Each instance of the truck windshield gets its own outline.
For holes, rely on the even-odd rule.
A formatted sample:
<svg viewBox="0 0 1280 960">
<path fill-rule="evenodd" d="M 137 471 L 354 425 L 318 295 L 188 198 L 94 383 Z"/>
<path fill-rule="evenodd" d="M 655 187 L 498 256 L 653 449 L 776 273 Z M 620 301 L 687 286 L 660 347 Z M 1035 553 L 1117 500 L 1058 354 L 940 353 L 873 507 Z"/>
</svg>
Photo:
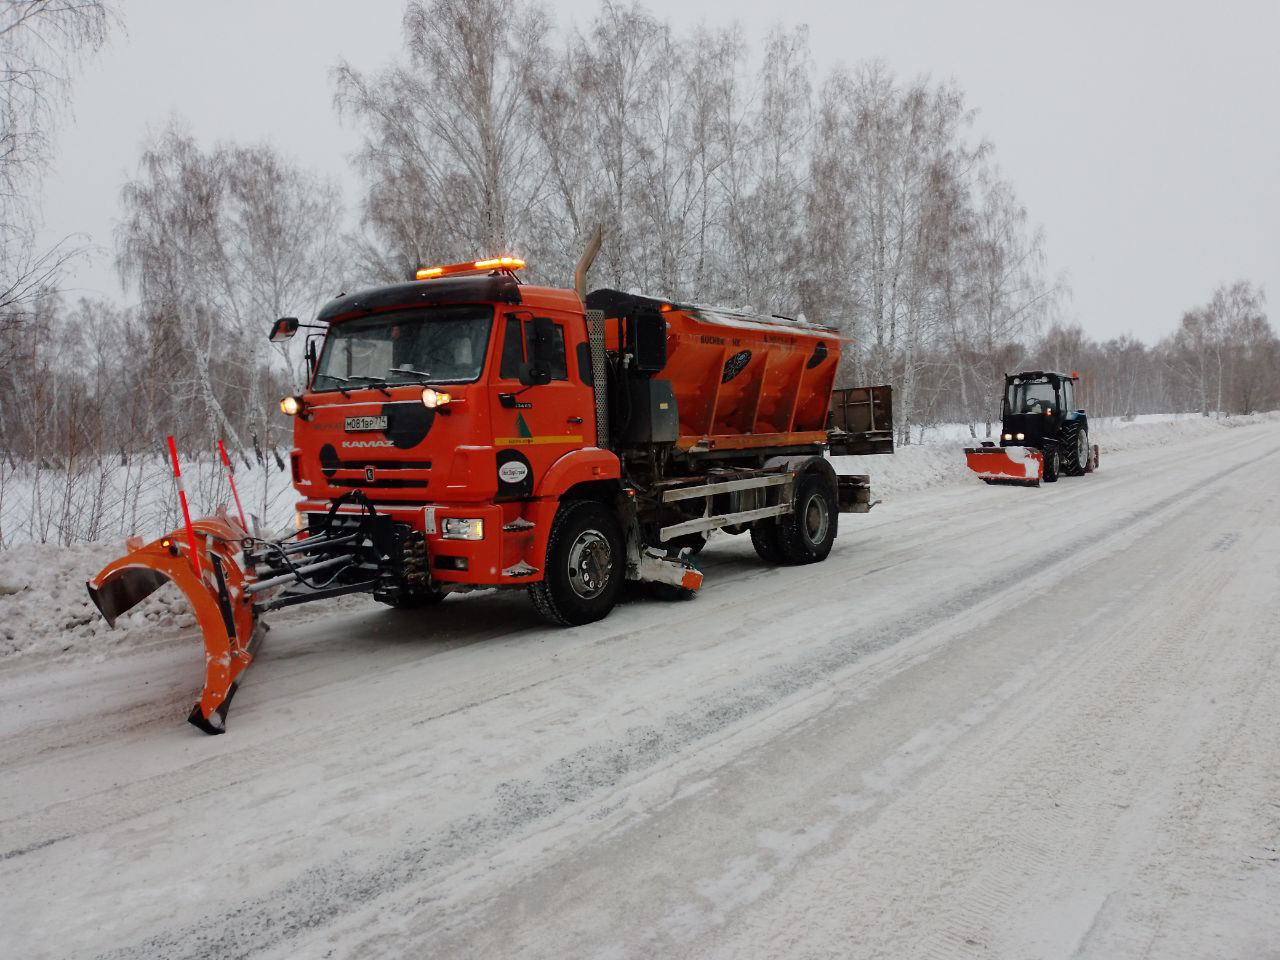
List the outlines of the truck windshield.
<svg viewBox="0 0 1280 960">
<path fill-rule="evenodd" d="M 385 382 L 389 384 L 424 382 L 454 383 L 475 382 L 482 372 L 493 319 L 493 307 L 467 305 L 408 310 L 345 321 L 332 327 L 324 343 L 312 390 L 327 390 Z"/>
<path fill-rule="evenodd" d="M 1056 407 L 1055 388 L 1053 383 L 1046 379 L 1017 381 L 1009 385 L 1007 393 L 1009 411 L 1013 413 L 1041 413 Z"/>
</svg>

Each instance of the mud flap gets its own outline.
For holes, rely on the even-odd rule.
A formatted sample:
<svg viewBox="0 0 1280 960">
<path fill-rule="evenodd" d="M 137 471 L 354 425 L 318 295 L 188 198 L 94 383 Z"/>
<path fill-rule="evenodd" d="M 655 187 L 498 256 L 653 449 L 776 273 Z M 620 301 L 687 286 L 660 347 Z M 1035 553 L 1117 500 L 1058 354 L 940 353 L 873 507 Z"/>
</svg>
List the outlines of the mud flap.
<svg viewBox="0 0 1280 960">
<path fill-rule="evenodd" d="M 1099 446 L 1096 444 L 1091 445 L 1088 461 L 1085 473 L 1091 473 L 1098 469 L 1099 463 Z"/>
<path fill-rule="evenodd" d="M 1043 478 L 1043 453 L 1035 448 L 1019 446 L 1000 447 L 985 446 L 976 448 L 965 448 L 968 467 L 988 483 L 1038 486 Z"/>
<path fill-rule="evenodd" d="M 89 595 L 111 627 L 117 619 L 168 581 L 173 583 L 187 598 L 201 630 L 205 651 L 205 674 L 202 692 L 188 720 L 207 734 L 224 733 L 227 710 L 239 678 L 252 659 L 261 634 L 250 595 L 244 589 L 252 574 L 244 569 L 241 546 L 248 534 L 221 509 L 217 516 L 196 521 L 193 525 L 201 558 L 201 574 L 196 573 L 189 556 L 190 549 L 183 531 L 175 532 L 146 544 L 131 539 L 127 553 L 105 567 L 87 583 Z"/>
</svg>

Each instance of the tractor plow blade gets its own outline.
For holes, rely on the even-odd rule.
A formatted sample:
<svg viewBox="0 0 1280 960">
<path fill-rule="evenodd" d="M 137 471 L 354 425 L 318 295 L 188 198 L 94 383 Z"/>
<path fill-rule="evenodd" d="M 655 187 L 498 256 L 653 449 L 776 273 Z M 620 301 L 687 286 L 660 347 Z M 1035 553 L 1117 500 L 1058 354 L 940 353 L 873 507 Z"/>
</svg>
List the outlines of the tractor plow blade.
<svg viewBox="0 0 1280 960">
<path fill-rule="evenodd" d="M 245 568 L 242 547 L 249 535 L 221 509 L 217 516 L 193 522 L 201 573 L 197 574 L 184 531 L 177 531 L 147 544 L 134 537 L 127 542 L 128 552 L 102 569 L 87 585 L 90 597 L 112 627 L 118 618 L 167 582 L 172 582 L 183 594 L 193 610 L 202 633 L 205 650 L 205 676 L 202 692 L 189 717 L 190 722 L 210 735 L 224 732 L 226 712 L 239 676 L 250 663 L 263 628 L 257 621 L 252 596 L 245 589 L 253 574 Z"/>
<path fill-rule="evenodd" d="M 1038 449 L 1020 446 L 998 447 L 993 445 L 965 449 L 968 466 L 987 483 L 1038 486 L 1043 476 L 1043 453 Z"/>
</svg>

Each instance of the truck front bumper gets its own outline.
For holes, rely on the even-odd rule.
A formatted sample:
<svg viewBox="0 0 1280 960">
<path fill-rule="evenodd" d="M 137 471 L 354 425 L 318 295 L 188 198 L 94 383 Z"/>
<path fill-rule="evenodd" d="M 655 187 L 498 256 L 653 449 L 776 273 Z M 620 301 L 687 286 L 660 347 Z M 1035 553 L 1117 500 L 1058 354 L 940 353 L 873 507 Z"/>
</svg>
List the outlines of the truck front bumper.
<svg viewBox="0 0 1280 960">
<path fill-rule="evenodd" d="M 498 503 L 375 504 L 377 511 L 423 535 L 426 544 L 430 578 L 440 585 L 518 586 L 542 579 L 542 563 L 538 558 L 545 555 L 545 529 L 549 524 L 550 515 L 542 522 L 547 511 L 541 501 Z M 305 500 L 297 504 L 304 528 L 327 513 L 330 507 L 329 501 Z M 467 520 L 474 536 L 477 520 L 482 533 L 474 539 L 447 535 L 450 520 Z M 352 506 L 349 512 L 357 512 L 360 508 Z M 338 513 L 347 512 L 345 504 Z"/>
</svg>

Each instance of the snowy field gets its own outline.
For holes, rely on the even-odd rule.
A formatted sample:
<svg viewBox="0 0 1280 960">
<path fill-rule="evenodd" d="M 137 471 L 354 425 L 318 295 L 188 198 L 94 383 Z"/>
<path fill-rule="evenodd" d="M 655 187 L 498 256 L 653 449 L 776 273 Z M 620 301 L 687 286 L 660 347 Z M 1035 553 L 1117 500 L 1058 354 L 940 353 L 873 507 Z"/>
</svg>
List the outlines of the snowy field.
<svg viewBox="0 0 1280 960">
<path fill-rule="evenodd" d="M 602 623 L 563 631 L 543 627 L 521 593 L 456 596 L 423 616 L 392 611 L 362 600 L 282 612 L 236 699 L 226 736 L 208 739 L 183 722 L 200 681 L 200 652 L 188 615 L 161 592 L 116 632 L 91 617 L 83 583 L 120 545 L 21 546 L 0 555 L 0 913 L 6 956 L 150 958 L 315 957 L 742 957 L 1255 958 L 1280 956 L 1280 483 L 1280 418 L 1100 423 L 1101 472 L 1034 489 L 985 487 L 963 468 L 962 436 L 905 448 L 893 457 L 847 458 L 840 467 L 870 473 L 878 505 L 870 515 L 846 517 L 829 561 L 807 568 L 764 568 L 744 538 L 716 537 L 703 554 L 707 585 L 694 601 L 673 603 L 639 593 Z"/>
</svg>

